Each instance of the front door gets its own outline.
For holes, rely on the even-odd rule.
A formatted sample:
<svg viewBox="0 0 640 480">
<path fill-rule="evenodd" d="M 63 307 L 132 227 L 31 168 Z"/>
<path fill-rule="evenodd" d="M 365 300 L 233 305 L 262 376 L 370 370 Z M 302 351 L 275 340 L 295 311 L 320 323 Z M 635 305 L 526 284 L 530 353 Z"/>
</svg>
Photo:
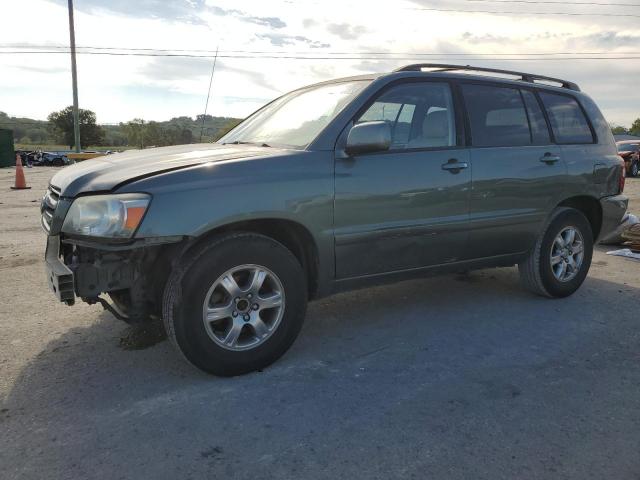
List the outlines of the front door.
<svg viewBox="0 0 640 480">
<path fill-rule="evenodd" d="M 471 180 L 471 166 L 468 152 L 460 144 L 451 88 L 446 82 L 414 82 L 395 85 L 383 91 L 354 122 L 385 121 L 389 123 L 392 131 L 392 145 L 388 151 L 350 156 L 336 154 L 335 175 L 335 212 L 334 217 L 337 278 L 346 278 L 404 270 L 454 262 L 463 257 L 468 237 L 469 199 Z"/>
</svg>

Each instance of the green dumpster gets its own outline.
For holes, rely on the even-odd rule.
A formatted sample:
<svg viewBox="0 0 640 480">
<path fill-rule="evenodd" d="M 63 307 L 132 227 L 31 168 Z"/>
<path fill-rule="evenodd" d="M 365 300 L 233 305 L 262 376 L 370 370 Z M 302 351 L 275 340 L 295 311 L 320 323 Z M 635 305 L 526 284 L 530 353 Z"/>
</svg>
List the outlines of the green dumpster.
<svg viewBox="0 0 640 480">
<path fill-rule="evenodd" d="M 15 165 L 15 154 L 13 138 L 13 131 L 6 129 L 0 129 L 0 167 L 7 167 Z"/>
</svg>

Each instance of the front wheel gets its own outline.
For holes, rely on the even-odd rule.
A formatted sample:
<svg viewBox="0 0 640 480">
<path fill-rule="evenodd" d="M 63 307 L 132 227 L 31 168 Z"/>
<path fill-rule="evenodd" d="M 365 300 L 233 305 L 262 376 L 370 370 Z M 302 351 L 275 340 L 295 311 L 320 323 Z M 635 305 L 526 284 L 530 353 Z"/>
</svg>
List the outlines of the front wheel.
<svg viewBox="0 0 640 480">
<path fill-rule="evenodd" d="M 268 366 L 286 352 L 297 336 L 303 324 L 307 299 L 306 279 L 303 269 L 295 256 L 281 244 L 265 236 L 248 233 L 238 233 L 221 237 L 191 254 L 173 272 L 164 291 L 163 316 L 168 336 L 190 363 L 207 372 L 223 376 L 239 375 Z"/>
<path fill-rule="evenodd" d="M 630 176 L 633 177 L 638 177 L 639 172 L 639 168 L 638 161 L 633 161 L 631 165 L 630 172 Z"/>
<path fill-rule="evenodd" d="M 590 224 L 584 215 L 578 210 L 571 208 L 557 208 L 552 214 L 534 247 L 525 260 L 519 264 L 520 277 L 523 284 L 527 289 L 541 295 L 551 297 L 565 297 L 570 295 L 578 289 L 584 281 L 589 271 L 593 252 L 593 236 Z"/>
</svg>

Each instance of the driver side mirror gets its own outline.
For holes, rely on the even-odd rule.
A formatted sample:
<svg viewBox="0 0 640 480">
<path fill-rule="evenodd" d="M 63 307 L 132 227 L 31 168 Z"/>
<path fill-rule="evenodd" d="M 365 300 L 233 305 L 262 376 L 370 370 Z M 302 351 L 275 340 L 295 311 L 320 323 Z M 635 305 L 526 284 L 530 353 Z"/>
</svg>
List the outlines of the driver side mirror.
<svg viewBox="0 0 640 480">
<path fill-rule="evenodd" d="M 354 125 L 349 132 L 345 151 L 348 155 L 352 155 L 384 151 L 389 149 L 392 141 L 391 136 L 391 129 L 388 123 L 383 121 L 375 121 Z"/>
</svg>

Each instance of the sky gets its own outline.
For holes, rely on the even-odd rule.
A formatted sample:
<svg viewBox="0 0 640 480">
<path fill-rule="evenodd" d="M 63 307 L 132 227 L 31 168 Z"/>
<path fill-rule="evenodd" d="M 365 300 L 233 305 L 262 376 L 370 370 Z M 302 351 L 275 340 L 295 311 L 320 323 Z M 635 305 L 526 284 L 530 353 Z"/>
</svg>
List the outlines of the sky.
<svg viewBox="0 0 640 480">
<path fill-rule="evenodd" d="M 245 117 L 266 102 L 295 88 L 328 79 L 365 73 L 389 71 L 404 64 L 426 61 L 456 63 L 533 72 L 573 80 L 598 103 L 609 122 L 627 126 L 640 115 L 640 0 L 585 0 L 581 2 L 521 0 L 399 0 L 391 1 L 362 0 L 75 0 L 76 44 L 87 52 L 154 54 L 170 54 L 175 56 L 98 55 L 78 54 L 79 106 L 96 112 L 99 123 L 116 123 L 138 118 L 164 121 L 176 116 L 195 116 L 204 112 L 215 49 L 219 49 L 208 109 L 210 115 Z M 72 103 L 69 43 L 67 0 L 3 0 L 3 23 L 0 33 L 0 110 L 10 115 L 40 119 Z M 109 48 L 113 50 L 89 50 L 85 47 Z M 584 5 L 590 1 L 604 5 Z"/>
</svg>

